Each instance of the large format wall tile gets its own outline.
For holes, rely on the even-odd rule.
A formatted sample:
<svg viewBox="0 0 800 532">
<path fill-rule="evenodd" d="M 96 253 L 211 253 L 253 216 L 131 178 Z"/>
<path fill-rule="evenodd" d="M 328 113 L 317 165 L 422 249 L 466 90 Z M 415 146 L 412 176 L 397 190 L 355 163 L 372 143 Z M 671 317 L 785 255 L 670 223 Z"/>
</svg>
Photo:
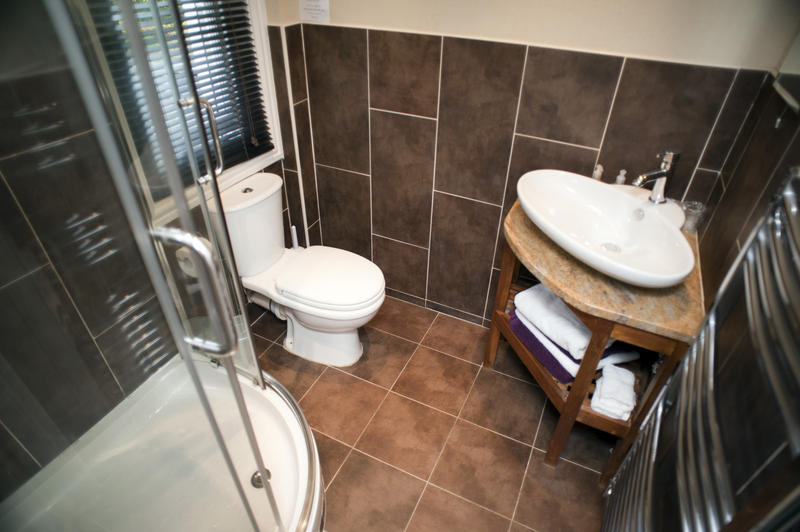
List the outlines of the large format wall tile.
<svg viewBox="0 0 800 532">
<path fill-rule="evenodd" d="M 704 153 L 699 165 L 703 168 L 711 170 L 720 170 L 731 147 L 757 95 L 767 76 L 764 71 L 740 70 L 737 74 Z"/>
<path fill-rule="evenodd" d="M 625 64 L 599 161 L 606 168 L 605 180 L 611 181 L 623 167 L 630 177 L 658 168 L 659 160 L 656 155 L 666 149 L 674 149 L 682 152 L 673 176 L 667 184 L 667 195 L 680 198 L 683 194 L 713 125 L 723 99 L 730 86 L 735 71 L 728 69 L 632 59 L 628 59 Z"/>
<path fill-rule="evenodd" d="M 370 105 L 374 108 L 383 109 L 435 118 L 437 113 L 440 50 L 442 41 L 442 37 L 426 35 L 370 30 L 368 35 L 369 41 L 370 89 Z"/>
<path fill-rule="evenodd" d="M 369 132 L 366 30 L 327 26 L 303 25 L 305 43 L 311 115 L 313 126 L 314 146 L 317 163 L 362 173 L 369 173 Z"/>
<path fill-rule="evenodd" d="M 432 300 L 479 316 L 483 315 L 492 263 L 492 258 L 501 208 L 436 192 L 434 199 L 432 238 L 430 250 L 429 280 L 427 297 Z"/>
<path fill-rule="evenodd" d="M 370 189 L 369 176 L 318 166 L 317 171 L 320 200 L 320 214 L 325 245 L 342 248 L 361 255 L 371 260 L 370 205 L 369 201 Z"/>
<path fill-rule="evenodd" d="M 49 439 L 63 438 L 66 443 L 74 441 L 116 405 L 122 398 L 121 391 L 51 268 L 47 267 L 0 291 L 0 351 L 3 359 L 2 388 L 25 388 L 33 404 L 15 409 L 12 402 L 3 400 L 0 416 L 8 428 L 34 453 Z M 46 420 L 58 430 L 55 434 L 39 433 L 30 425 L 37 420 L 31 415 L 40 409 L 44 412 Z M 51 460 L 60 449 L 49 449 L 49 453 L 36 458 L 43 464 Z"/>
<path fill-rule="evenodd" d="M 3 464 L 2 472 L 0 472 L 0 502 L 15 491 L 17 487 L 21 485 L 38 471 L 39 467 L 7 430 L 0 426 L 0 460 Z"/>
<path fill-rule="evenodd" d="M 293 99 L 292 103 L 297 103 L 303 100 L 307 97 L 306 88 L 306 72 L 303 45 L 303 37 L 301 25 L 297 24 L 285 28 L 287 52 L 289 63 L 289 77 L 291 85 Z"/>
<path fill-rule="evenodd" d="M 0 181 L 0 242 L 0 283 L 0 287 L 10 282 L 35 268 L 44 264 L 46 260 L 42 250 L 17 206 L 10 192 L 4 183 Z"/>
<path fill-rule="evenodd" d="M 619 57 L 534 47 L 529 47 L 517 127 L 517 132 L 539 137 L 598 148 L 601 141 L 623 60 Z"/>
<path fill-rule="evenodd" d="M 501 204 L 512 137 L 525 51 L 523 46 L 465 39 L 444 38 L 443 51 L 436 177 L 436 189 L 454 194 L 497 204 Z"/>
<path fill-rule="evenodd" d="M 418 247 L 373 235 L 373 260 L 381 269 L 385 275 L 387 287 L 409 294 L 421 297 L 425 296 L 427 270 L 428 250 Z"/>
<path fill-rule="evenodd" d="M 296 169 L 296 160 L 294 149 L 290 111 L 286 80 L 286 72 L 283 59 L 281 29 L 276 26 L 269 26 L 268 31 L 272 66 L 279 117 L 284 155 L 284 164 L 287 168 Z M 273 123 L 271 129 L 275 129 Z"/>
<path fill-rule="evenodd" d="M 794 113 L 785 113 L 786 105 L 777 93 L 771 92 L 760 113 L 749 141 L 742 154 L 741 162 L 730 175 L 728 185 L 714 212 L 708 228 L 700 241 L 701 262 L 704 266 L 703 275 L 704 289 L 708 299 L 714 294 L 736 254 L 736 240 L 746 237 L 742 232 L 751 213 L 757 209 L 763 210 L 767 200 L 759 201 L 764 195 L 765 189 L 775 188 L 774 179 L 781 181 L 784 176 L 777 177 L 777 172 L 784 154 L 800 124 L 800 120 Z M 775 122 L 779 116 L 783 117 L 780 127 L 774 128 Z M 796 163 L 800 161 L 787 161 Z"/>
<path fill-rule="evenodd" d="M 371 111 L 373 232 L 384 236 L 425 247 L 428 245 L 433 175 L 436 123 L 432 120 L 375 111 Z"/>
<path fill-rule="evenodd" d="M 93 334 L 100 333 L 153 295 L 152 288 L 137 250 L 93 133 L 87 133 L 0 162 L 0 167 L 65 283 Z"/>
</svg>

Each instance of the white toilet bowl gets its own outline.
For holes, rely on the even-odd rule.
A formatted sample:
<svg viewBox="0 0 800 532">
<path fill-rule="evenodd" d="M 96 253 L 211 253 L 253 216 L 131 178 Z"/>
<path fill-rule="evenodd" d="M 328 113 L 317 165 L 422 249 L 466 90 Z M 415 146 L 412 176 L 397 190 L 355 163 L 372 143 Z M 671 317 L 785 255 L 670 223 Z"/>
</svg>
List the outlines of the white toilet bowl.
<svg viewBox="0 0 800 532">
<path fill-rule="evenodd" d="M 290 249 L 284 248 L 281 191 L 282 180 L 274 174 L 258 173 L 222 192 L 221 198 L 236 263 L 244 287 L 251 301 L 271 311 L 287 322 L 287 332 L 283 344 L 287 351 L 312 361 L 337 366 L 347 366 L 356 362 L 363 353 L 357 329 L 374 317 L 385 298 L 385 281 L 381 270 L 369 260 L 348 251 L 324 246 Z"/>
</svg>

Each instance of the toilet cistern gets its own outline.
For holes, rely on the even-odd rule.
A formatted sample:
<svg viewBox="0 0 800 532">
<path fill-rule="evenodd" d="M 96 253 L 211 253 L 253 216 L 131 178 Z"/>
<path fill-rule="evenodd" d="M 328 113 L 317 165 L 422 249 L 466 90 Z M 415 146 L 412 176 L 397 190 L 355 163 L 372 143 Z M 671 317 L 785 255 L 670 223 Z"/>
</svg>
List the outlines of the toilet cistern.
<svg viewBox="0 0 800 532">
<path fill-rule="evenodd" d="M 675 165 L 681 153 L 675 150 L 666 150 L 657 156 L 662 159 L 659 169 L 641 174 L 631 183 L 635 186 L 641 187 L 650 182 L 654 181 L 653 191 L 649 198 L 650 203 L 661 204 L 666 202 L 664 191 L 667 179 L 673 175 Z"/>
</svg>

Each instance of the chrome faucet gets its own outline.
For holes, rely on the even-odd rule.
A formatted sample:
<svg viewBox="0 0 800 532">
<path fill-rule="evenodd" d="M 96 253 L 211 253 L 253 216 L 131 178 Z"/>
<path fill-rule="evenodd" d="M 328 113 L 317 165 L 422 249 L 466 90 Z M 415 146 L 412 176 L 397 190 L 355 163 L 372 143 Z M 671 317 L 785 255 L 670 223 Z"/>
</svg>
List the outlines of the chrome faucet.
<svg viewBox="0 0 800 532">
<path fill-rule="evenodd" d="M 650 182 L 655 180 L 652 193 L 649 199 L 651 203 L 658 204 L 665 203 L 666 199 L 664 193 L 667 178 L 671 178 L 674 171 L 674 167 L 681 153 L 674 150 L 665 150 L 663 154 L 658 155 L 661 159 L 660 168 L 646 173 L 640 174 L 632 183 L 634 186 L 641 187 Z"/>
</svg>

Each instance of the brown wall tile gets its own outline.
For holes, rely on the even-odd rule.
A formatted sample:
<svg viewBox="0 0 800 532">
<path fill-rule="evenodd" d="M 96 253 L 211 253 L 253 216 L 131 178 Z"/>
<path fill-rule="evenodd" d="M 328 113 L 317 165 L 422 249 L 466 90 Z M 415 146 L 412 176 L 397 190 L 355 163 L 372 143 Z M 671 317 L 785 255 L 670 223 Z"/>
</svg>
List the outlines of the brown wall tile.
<svg viewBox="0 0 800 532">
<path fill-rule="evenodd" d="M 297 132 L 300 166 L 302 174 L 303 192 L 306 209 L 306 221 L 309 225 L 314 223 L 318 218 L 317 196 L 316 175 L 311 138 L 311 127 L 309 119 L 308 106 L 308 102 L 303 102 L 295 105 L 295 117 Z"/>
<path fill-rule="evenodd" d="M 800 125 L 800 118 L 792 112 L 785 113 L 786 104 L 772 89 L 758 114 L 758 118 L 749 141 L 742 153 L 741 161 L 730 175 L 729 181 L 701 239 L 700 248 L 704 287 L 707 301 L 712 299 L 736 253 L 736 240 L 746 238 L 747 220 L 753 212 L 761 213 L 769 200 L 769 190 L 774 190 L 786 175 L 778 175 L 777 171 L 782 165 L 782 158 Z M 780 127 L 776 129 L 774 125 L 779 116 L 783 117 Z M 786 164 L 800 162 L 787 160 Z M 791 153 L 792 158 L 798 153 Z"/>
<path fill-rule="evenodd" d="M 599 160 L 606 170 L 604 181 L 611 181 L 623 167 L 631 177 L 657 168 L 659 161 L 656 155 L 666 149 L 675 149 L 682 152 L 673 177 L 667 184 L 667 194 L 671 197 L 680 198 L 683 194 L 735 73 L 728 69 L 633 59 L 628 59 L 625 65 Z"/>
<path fill-rule="evenodd" d="M 428 250 L 418 247 L 373 235 L 372 239 L 373 251 L 373 260 L 381 269 L 385 275 L 387 287 L 424 298 L 425 294 L 427 272 Z"/>
<path fill-rule="evenodd" d="M 303 47 L 303 36 L 300 23 L 285 28 L 288 60 L 289 60 L 289 77 L 292 89 L 292 103 L 297 103 L 303 100 L 307 97 L 306 88 L 306 68 Z"/>
<path fill-rule="evenodd" d="M 699 165 L 708 170 L 720 170 L 741 126 L 756 98 L 760 89 L 767 77 L 765 71 L 741 70 L 737 73 L 729 94 Z"/>
<path fill-rule="evenodd" d="M 319 222 L 315 222 L 308 230 L 309 233 L 310 245 L 322 245 L 322 241 L 321 228 Z"/>
<path fill-rule="evenodd" d="M 430 218 L 436 126 L 436 121 L 376 111 L 372 111 L 371 133 L 372 137 L 372 179 L 373 231 L 378 234 L 427 248 L 430 228 Z"/>
<path fill-rule="evenodd" d="M 369 134 L 366 30 L 328 26 L 304 25 L 303 30 L 305 42 L 311 116 L 313 124 L 314 146 L 317 163 L 362 173 L 369 173 Z"/>
<path fill-rule="evenodd" d="M 320 213 L 325 245 L 341 248 L 361 255 L 371 260 L 371 247 L 369 189 L 369 176 L 318 166 L 317 170 L 320 199 Z"/>
<path fill-rule="evenodd" d="M 698 201 L 707 205 L 713 189 L 719 176 L 719 172 L 711 171 L 703 169 L 698 169 L 692 179 L 685 198 L 686 201 Z"/>
<path fill-rule="evenodd" d="M 369 44 L 370 88 L 370 107 L 430 117 L 437 117 L 440 49 L 442 38 L 437 36 L 370 30 L 368 34 Z"/>
<path fill-rule="evenodd" d="M 493 250 L 500 216 L 501 208 L 436 192 L 434 198 L 432 242 L 431 240 L 428 292 L 427 297 L 432 300 L 479 316 L 483 314 L 491 270 Z"/>
<path fill-rule="evenodd" d="M 288 94 L 286 84 L 286 78 L 282 50 L 282 41 L 280 28 L 276 26 L 269 26 L 268 31 L 272 64 L 282 140 L 284 152 L 284 163 L 288 169 L 296 169 L 296 159 L 294 151 L 294 146 Z"/>
<path fill-rule="evenodd" d="M 619 57 L 535 47 L 529 47 L 524 82 L 516 132 L 555 140 L 599 148 L 622 64 L 623 59 Z"/>
<path fill-rule="evenodd" d="M 497 204 L 501 203 L 520 85 L 525 50 L 523 46 L 465 39 L 444 38 L 436 177 L 436 189 L 451 193 Z"/>
</svg>

